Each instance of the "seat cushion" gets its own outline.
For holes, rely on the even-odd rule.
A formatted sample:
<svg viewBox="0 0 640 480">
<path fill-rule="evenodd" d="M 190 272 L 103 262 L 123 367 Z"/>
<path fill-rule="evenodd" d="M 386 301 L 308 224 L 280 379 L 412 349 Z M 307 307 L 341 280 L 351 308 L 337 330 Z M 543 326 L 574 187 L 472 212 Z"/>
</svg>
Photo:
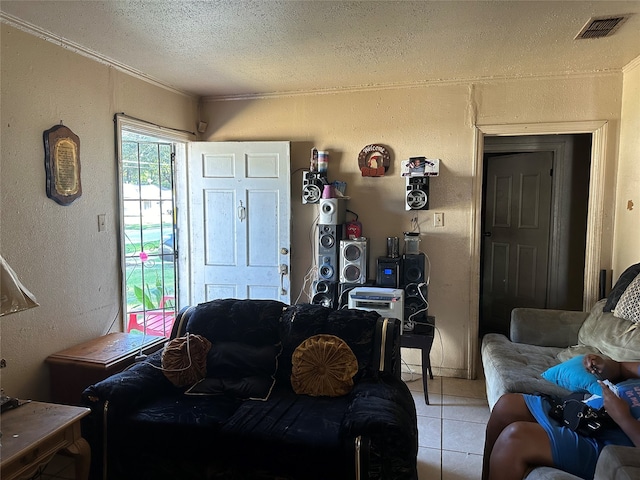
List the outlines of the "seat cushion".
<svg viewBox="0 0 640 480">
<path fill-rule="evenodd" d="M 225 423 L 222 429 L 228 451 L 229 458 L 247 465 L 253 464 L 281 474 L 306 479 L 353 478 L 353 448 L 343 445 L 340 433 L 341 423 L 348 404 L 348 396 L 336 397 L 314 397 L 296 394 L 287 387 L 280 387 L 273 393 L 268 401 L 245 401 Z"/>
<path fill-rule="evenodd" d="M 640 262 L 627 268 L 620 276 L 609 294 L 602 310 L 606 313 L 614 310 L 620 298 L 628 286 L 639 273 L 640 275 Z"/>
<path fill-rule="evenodd" d="M 213 343 L 230 342 L 239 342 L 256 346 L 274 345 L 280 342 L 278 332 L 279 321 L 285 304 L 272 300 L 253 300 L 219 299 L 197 305 L 187 321 L 186 331 L 193 334 L 201 335 Z"/>
<path fill-rule="evenodd" d="M 543 393 L 553 395 L 566 396 L 572 392 L 542 378 L 541 373 L 560 363 L 556 355 L 564 349 L 556 347 L 545 347 L 511 342 L 506 336 L 499 334 L 488 334 L 483 337 L 481 352 L 487 388 L 488 403 L 491 408 L 502 394 L 511 392 L 528 393 Z"/>
<path fill-rule="evenodd" d="M 302 342 L 313 335 L 324 334 L 334 335 L 347 343 L 358 361 L 358 372 L 354 378 L 354 383 L 373 369 L 372 358 L 374 346 L 374 337 L 376 324 L 380 316 L 377 312 L 351 309 L 335 310 L 319 305 L 309 304 L 301 304 L 288 307 L 282 316 L 280 328 L 283 348 L 277 375 L 278 381 L 284 384 L 289 384 L 292 371 L 292 357 L 295 350 Z"/>
<path fill-rule="evenodd" d="M 579 331 L 578 338 L 580 344 L 594 347 L 607 356 L 617 361 L 640 361 L 640 329 L 630 329 L 633 323 L 624 319 L 616 318 L 612 313 L 603 311 L 605 300 L 599 300 L 594 306 Z"/>
<path fill-rule="evenodd" d="M 147 455 L 151 458 L 174 458 L 178 457 L 193 458 L 205 455 L 220 441 L 217 434 L 228 419 L 234 414 L 241 402 L 230 397 L 218 396 L 213 400 L 209 397 L 186 396 L 178 392 L 174 395 L 160 397 L 137 410 L 113 427 L 118 429 L 118 448 L 120 455 L 134 462 L 140 455 Z M 153 439 L 151 441 L 140 439 Z"/>
<path fill-rule="evenodd" d="M 206 354 L 206 377 L 193 383 L 187 394 L 200 395 L 228 394 L 244 399 L 268 399 L 275 382 L 275 375 L 281 350 L 279 331 L 280 319 L 285 304 L 271 300 L 254 300 L 219 299 L 197 305 L 187 321 L 186 331 L 205 338 L 212 343 Z M 191 364 L 190 358 L 185 358 L 185 362 Z"/>
</svg>

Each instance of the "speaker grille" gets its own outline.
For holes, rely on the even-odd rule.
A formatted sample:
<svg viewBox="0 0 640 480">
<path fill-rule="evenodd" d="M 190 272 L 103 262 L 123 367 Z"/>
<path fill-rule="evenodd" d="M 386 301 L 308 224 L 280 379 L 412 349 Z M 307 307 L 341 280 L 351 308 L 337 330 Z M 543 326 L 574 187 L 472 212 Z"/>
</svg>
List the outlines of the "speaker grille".
<svg viewBox="0 0 640 480">
<path fill-rule="evenodd" d="M 360 278 L 361 274 L 361 269 L 356 265 L 349 265 L 343 270 L 344 278 L 347 282 L 355 282 Z"/>
<path fill-rule="evenodd" d="M 344 256 L 347 261 L 352 261 L 350 262 L 356 261 L 359 259 L 362 253 L 361 251 L 361 247 L 356 245 L 351 244 L 347 246 L 344 250 Z"/>
<path fill-rule="evenodd" d="M 320 238 L 320 245 L 325 248 L 330 248 L 335 245 L 335 239 L 334 235 L 328 234 L 322 234 Z"/>
<path fill-rule="evenodd" d="M 403 268 L 403 285 L 407 285 L 413 283 L 423 282 L 425 277 L 425 257 L 423 253 L 418 253 L 420 254 L 404 255 L 402 260 Z"/>
<path fill-rule="evenodd" d="M 311 304 L 321 305 L 329 308 L 336 309 L 337 307 L 337 282 L 325 281 L 319 280 L 314 286 L 314 290 Z"/>
</svg>

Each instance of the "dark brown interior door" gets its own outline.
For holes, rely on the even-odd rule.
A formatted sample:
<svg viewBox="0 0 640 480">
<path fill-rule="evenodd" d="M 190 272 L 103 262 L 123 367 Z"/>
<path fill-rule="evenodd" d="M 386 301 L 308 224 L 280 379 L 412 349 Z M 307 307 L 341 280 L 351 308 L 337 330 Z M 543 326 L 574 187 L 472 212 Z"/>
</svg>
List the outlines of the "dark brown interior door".
<svg viewBox="0 0 640 480">
<path fill-rule="evenodd" d="M 553 152 L 543 151 L 508 155 L 492 155 L 487 158 L 483 224 L 482 267 L 482 311 L 481 326 L 483 330 L 508 334 L 510 313 L 514 307 L 528 307 L 545 308 L 547 296 L 548 269 L 552 183 Z"/>
</svg>

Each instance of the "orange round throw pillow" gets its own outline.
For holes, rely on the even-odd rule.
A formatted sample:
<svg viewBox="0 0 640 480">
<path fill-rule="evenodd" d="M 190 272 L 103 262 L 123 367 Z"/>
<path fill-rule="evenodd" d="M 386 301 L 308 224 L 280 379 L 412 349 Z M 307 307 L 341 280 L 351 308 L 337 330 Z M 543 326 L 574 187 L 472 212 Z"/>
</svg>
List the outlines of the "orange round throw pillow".
<svg viewBox="0 0 640 480">
<path fill-rule="evenodd" d="M 313 336 L 307 339 L 296 348 L 292 357 L 292 368 L 291 383 L 294 390 L 297 394 L 306 394 L 312 396 L 326 396 L 333 397 L 345 395 L 350 392 L 353 386 L 353 378 L 359 369 L 356 357 L 348 345 L 337 336 L 323 334 Z"/>
<path fill-rule="evenodd" d="M 207 368 L 207 355 L 211 347 L 211 342 L 207 339 L 199 335 L 187 334 L 183 337 L 177 337 L 166 343 L 161 358 L 162 366 L 162 370 L 167 379 L 176 386 L 180 387 L 192 385 L 206 376 Z"/>
</svg>

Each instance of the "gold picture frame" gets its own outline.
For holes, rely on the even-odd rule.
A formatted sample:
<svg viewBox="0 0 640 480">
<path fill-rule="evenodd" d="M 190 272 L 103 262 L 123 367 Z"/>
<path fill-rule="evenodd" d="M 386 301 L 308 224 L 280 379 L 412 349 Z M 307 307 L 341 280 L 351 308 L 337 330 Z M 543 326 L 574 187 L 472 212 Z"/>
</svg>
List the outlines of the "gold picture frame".
<svg viewBox="0 0 640 480">
<path fill-rule="evenodd" d="M 61 124 L 46 130 L 43 134 L 45 154 L 46 186 L 47 196 L 63 206 L 69 205 L 82 195 L 80 153 L 80 139 L 67 127 Z"/>
</svg>

